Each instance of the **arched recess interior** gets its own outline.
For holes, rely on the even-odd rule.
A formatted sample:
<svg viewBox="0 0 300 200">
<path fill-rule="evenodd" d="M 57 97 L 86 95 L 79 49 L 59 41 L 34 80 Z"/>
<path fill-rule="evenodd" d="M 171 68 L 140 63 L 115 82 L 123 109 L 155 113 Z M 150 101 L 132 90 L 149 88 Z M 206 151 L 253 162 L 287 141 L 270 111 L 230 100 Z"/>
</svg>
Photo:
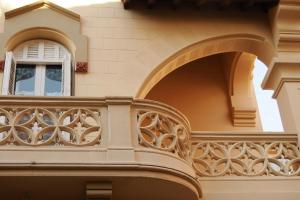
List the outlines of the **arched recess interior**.
<svg viewBox="0 0 300 200">
<path fill-rule="evenodd" d="M 170 73 L 184 65 L 198 59 L 213 55 L 222 53 L 226 53 L 229 55 L 226 61 L 230 67 L 227 76 L 228 95 L 231 102 L 232 116 L 232 121 L 235 126 L 250 127 L 255 126 L 256 116 L 256 109 L 254 96 L 252 93 L 252 86 L 248 84 L 251 83 L 252 75 L 253 63 L 256 57 L 256 56 L 268 66 L 275 54 L 273 46 L 267 42 L 266 42 L 264 38 L 256 35 L 244 34 L 240 34 L 236 35 L 231 35 L 213 38 L 193 44 L 179 51 L 167 59 L 154 69 L 150 75 L 145 80 L 136 97 L 139 98 L 145 98 L 148 93 L 156 84 Z M 244 80 L 240 80 L 239 77 L 249 77 Z"/>
</svg>

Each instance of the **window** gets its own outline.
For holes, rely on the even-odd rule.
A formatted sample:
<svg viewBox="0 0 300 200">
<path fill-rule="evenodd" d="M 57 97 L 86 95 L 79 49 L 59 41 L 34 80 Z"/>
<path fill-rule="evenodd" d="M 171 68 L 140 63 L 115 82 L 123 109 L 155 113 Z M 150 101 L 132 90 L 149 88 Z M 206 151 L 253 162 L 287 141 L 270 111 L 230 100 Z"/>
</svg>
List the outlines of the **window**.
<svg viewBox="0 0 300 200">
<path fill-rule="evenodd" d="M 2 94 L 5 95 L 9 95 L 42 96 L 69 96 L 71 89 L 71 55 L 63 46 L 55 42 L 46 40 L 31 40 L 20 45 L 11 52 L 6 52 L 5 67 L 4 72 Z"/>
</svg>

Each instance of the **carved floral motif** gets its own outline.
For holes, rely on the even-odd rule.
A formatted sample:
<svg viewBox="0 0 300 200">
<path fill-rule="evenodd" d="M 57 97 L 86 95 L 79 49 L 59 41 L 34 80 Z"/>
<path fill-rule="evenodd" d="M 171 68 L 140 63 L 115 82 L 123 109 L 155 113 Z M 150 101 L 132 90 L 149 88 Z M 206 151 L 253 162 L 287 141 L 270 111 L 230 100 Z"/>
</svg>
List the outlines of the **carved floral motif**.
<svg viewBox="0 0 300 200">
<path fill-rule="evenodd" d="M 10 144 L 30 146 L 64 145 L 67 146 L 92 146 L 100 143 L 101 136 L 100 113 L 98 110 L 75 108 L 66 109 L 62 108 L 0 108 L 0 145 Z"/>
<path fill-rule="evenodd" d="M 193 145 L 192 155 L 194 168 L 199 176 L 209 177 L 226 176 L 296 176 L 300 175 L 300 154 L 296 143 L 277 141 L 279 142 L 252 142 L 248 141 L 236 142 L 211 142 L 200 142 Z"/>
<path fill-rule="evenodd" d="M 187 160 L 189 159 L 190 146 L 189 137 L 189 133 L 185 127 L 182 124 L 168 116 L 154 112 L 148 111 L 140 111 L 137 116 L 138 121 L 137 124 L 139 143 L 144 146 L 164 151 L 171 152 L 178 155 L 180 157 Z"/>
<path fill-rule="evenodd" d="M 75 72 L 79 72 L 84 73 L 88 72 L 88 62 L 76 62 L 76 65 Z"/>
</svg>

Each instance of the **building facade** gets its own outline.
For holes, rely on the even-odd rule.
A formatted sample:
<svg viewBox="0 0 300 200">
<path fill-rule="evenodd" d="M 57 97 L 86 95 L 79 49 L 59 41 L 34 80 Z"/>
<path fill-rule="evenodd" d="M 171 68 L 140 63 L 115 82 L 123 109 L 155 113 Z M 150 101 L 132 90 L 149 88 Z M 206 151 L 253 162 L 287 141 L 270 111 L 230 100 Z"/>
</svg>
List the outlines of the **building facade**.
<svg viewBox="0 0 300 200">
<path fill-rule="evenodd" d="M 300 0 L 222 0 L 218 1 L 210 0 L 144 0 L 69 0 L 35 1 L 0 0 L 0 89 L 0 197 L 8 200 L 69 199 L 80 200 L 84 199 L 177 200 L 263 199 L 282 200 L 298 200 L 300 196 L 300 153 L 299 149 L 300 117 Z M 279 133 L 265 133 L 262 129 L 252 81 L 253 65 L 256 57 L 267 65 L 268 71 L 262 85 L 264 89 L 272 89 L 277 100 L 285 132 Z"/>
</svg>

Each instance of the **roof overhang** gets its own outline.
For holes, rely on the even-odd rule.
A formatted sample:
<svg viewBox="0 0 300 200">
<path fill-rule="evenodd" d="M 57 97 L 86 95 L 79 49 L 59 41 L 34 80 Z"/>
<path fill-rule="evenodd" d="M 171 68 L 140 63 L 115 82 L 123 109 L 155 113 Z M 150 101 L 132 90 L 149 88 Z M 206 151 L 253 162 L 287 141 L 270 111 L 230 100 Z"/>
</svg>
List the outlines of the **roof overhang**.
<svg viewBox="0 0 300 200">
<path fill-rule="evenodd" d="M 190 7 L 194 7 L 199 8 L 204 7 L 209 5 L 218 9 L 221 9 L 234 6 L 238 7 L 242 9 L 248 9 L 254 7 L 261 7 L 265 9 L 269 9 L 271 7 L 278 4 L 279 0 L 143 0 L 145 1 L 137 0 L 122 0 L 125 9 L 128 9 L 135 6 L 137 4 L 141 4 L 142 1 L 144 3 L 143 4 L 147 5 L 148 8 L 159 7 L 159 5 L 164 5 L 168 4 L 171 8 L 176 8 L 180 7 L 184 5 L 190 5 Z"/>
</svg>

